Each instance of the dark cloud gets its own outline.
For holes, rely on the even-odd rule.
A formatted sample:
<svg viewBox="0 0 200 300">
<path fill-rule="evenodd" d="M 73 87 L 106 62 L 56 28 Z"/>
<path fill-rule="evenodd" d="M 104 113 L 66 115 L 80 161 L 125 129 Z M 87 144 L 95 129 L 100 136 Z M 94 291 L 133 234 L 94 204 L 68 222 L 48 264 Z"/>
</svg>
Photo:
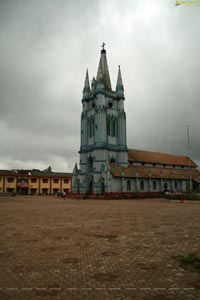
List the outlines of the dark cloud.
<svg viewBox="0 0 200 300">
<path fill-rule="evenodd" d="M 31 167 L 44 168 L 50 165 L 56 170 L 71 171 L 74 163 L 78 161 L 81 102 L 81 96 L 86 68 L 89 68 L 90 79 L 96 75 L 101 41 L 105 41 L 112 84 L 115 89 L 117 73 L 117 65 L 121 65 L 126 98 L 128 146 L 134 148 L 175 153 L 184 155 L 188 153 L 187 147 L 186 124 L 190 125 L 190 154 L 200 165 L 200 146 L 198 133 L 200 104 L 199 99 L 200 90 L 199 81 L 200 62 L 198 58 L 200 47 L 199 36 L 200 22 L 199 15 L 200 7 L 176 7 L 173 2 L 143 1 L 87 1 L 15 0 L 1 0 L 0 5 L 0 133 L 1 138 L 0 157 L 0 168 L 20 168 Z"/>
</svg>

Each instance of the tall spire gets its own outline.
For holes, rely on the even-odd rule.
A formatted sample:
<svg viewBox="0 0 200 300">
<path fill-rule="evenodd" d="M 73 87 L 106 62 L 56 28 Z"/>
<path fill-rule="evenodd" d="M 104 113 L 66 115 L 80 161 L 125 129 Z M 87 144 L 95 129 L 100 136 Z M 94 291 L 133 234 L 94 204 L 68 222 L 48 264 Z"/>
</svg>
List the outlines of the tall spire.
<svg viewBox="0 0 200 300">
<path fill-rule="evenodd" d="M 95 90 L 97 93 L 101 93 L 104 92 L 105 88 L 104 83 L 103 72 L 101 63 L 101 59 L 100 61 L 97 73 L 96 82 L 96 86 Z"/>
<path fill-rule="evenodd" d="M 83 95 L 82 100 L 86 100 L 89 99 L 91 91 L 90 88 L 89 77 L 88 72 L 88 68 L 86 71 L 85 81 L 83 91 Z"/>
<path fill-rule="evenodd" d="M 108 66 L 106 54 L 106 50 L 104 49 L 105 43 L 103 43 L 102 46 L 101 55 L 100 59 L 99 66 L 101 65 L 102 72 L 104 85 L 106 90 L 111 91 L 112 91 L 111 83 L 110 78 Z M 98 70 L 99 72 L 99 67 Z M 98 76 L 98 73 L 97 74 Z"/>
<path fill-rule="evenodd" d="M 116 94 L 118 98 L 124 99 L 124 90 L 121 74 L 120 66 L 119 64 L 118 75 L 116 89 Z"/>
</svg>

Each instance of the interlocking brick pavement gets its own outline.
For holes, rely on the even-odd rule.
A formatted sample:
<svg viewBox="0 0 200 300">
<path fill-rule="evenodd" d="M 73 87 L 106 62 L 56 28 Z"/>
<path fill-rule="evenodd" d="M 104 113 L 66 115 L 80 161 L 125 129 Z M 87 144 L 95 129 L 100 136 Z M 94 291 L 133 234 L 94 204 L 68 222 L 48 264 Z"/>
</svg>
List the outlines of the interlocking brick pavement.
<svg viewBox="0 0 200 300">
<path fill-rule="evenodd" d="M 53 197 L 22 197 L 0 197 L 0 299 L 29 300 L 64 299 L 91 300 L 95 299 L 114 300 L 160 300 L 187 300 L 200 299 L 200 273 L 181 267 L 176 256 L 196 252 L 200 254 L 200 203 L 188 202 L 183 203 L 165 202 L 161 200 L 85 200 L 65 199 Z"/>
</svg>

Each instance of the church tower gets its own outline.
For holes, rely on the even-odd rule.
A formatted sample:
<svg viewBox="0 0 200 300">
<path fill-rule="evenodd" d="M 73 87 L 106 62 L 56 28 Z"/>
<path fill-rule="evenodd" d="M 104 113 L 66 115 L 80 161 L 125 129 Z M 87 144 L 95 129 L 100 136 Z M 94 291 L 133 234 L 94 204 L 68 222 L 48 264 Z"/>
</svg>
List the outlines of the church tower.
<svg viewBox="0 0 200 300">
<path fill-rule="evenodd" d="M 98 193 L 111 192 L 112 188 L 110 184 L 111 179 L 110 168 L 110 163 L 114 163 L 120 166 L 126 167 L 128 164 L 128 160 L 126 134 L 126 115 L 124 109 L 124 90 L 121 73 L 120 66 L 118 68 L 117 82 L 115 91 L 112 90 L 105 47 L 105 44 L 103 43 L 98 67 L 97 76 L 92 78 L 91 87 L 90 84 L 88 70 L 86 72 L 82 100 L 81 126 L 80 155 L 80 168 L 79 170 L 76 164 L 73 171 L 72 190 L 74 192 L 87 193 Z"/>
</svg>

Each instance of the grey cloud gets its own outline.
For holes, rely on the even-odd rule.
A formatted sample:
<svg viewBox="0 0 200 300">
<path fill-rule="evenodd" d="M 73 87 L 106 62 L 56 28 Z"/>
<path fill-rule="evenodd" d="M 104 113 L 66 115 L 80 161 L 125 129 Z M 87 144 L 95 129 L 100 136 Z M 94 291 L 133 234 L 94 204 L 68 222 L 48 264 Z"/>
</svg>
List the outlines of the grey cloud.
<svg viewBox="0 0 200 300">
<path fill-rule="evenodd" d="M 199 50 L 199 31 L 200 25 L 199 8 L 176 7 L 170 2 L 145 1 L 140 2 L 128 1 L 53 1 L 1 0 L 0 5 L 0 121 L 1 144 L 0 151 L 0 168 L 25 167 L 29 166 L 41 168 L 51 165 L 57 170 L 71 171 L 74 162 L 78 162 L 78 158 L 81 103 L 81 97 L 86 67 L 89 68 L 90 79 L 96 74 L 101 41 L 105 41 L 112 84 L 115 89 L 117 73 L 117 65 L 121 65 L 125 89 L 127 118 L 128 146 L 134 148 L 183 154 L 187 153 L 186 132 L 186 123 L 190 122 L 191 148 L 191 157 L 200 162 L 200 152 L 198 128 L 200 124 L 199 117 L 200 106 L 199 97 L 200 92 L 199 81 L 200 62 L 198 58 Z M 177 137 L 183 136 L 183 139 L 169 139 L 168 136 Z"/>
</svg>

